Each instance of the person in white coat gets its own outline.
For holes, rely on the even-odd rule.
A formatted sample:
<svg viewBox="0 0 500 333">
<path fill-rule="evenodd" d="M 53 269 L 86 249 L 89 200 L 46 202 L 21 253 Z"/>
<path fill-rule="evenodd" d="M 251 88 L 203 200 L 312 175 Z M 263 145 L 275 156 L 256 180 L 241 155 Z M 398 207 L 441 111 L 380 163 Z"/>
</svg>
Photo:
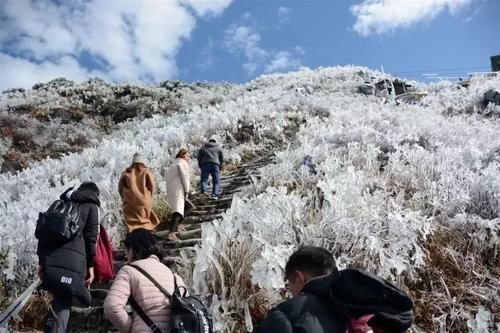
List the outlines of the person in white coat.
<svg viewBox="0 0 500 333">
<path fill-rule="evenodd" d="M 171 236 L 172 234 L 177 231 L 178 226 L 184 217 L 185 211 L 185 204 L 190 188 L 190 170 L 189 165 L 190 155 L 188 150 L 184 149 L 180 149 L 176 156 L 176 159 L 172 165 L 168 168 L 166 176 L 167 190 L 167 201 L 172 210 L 172 217 L 170 223 Z"/>
</svg>

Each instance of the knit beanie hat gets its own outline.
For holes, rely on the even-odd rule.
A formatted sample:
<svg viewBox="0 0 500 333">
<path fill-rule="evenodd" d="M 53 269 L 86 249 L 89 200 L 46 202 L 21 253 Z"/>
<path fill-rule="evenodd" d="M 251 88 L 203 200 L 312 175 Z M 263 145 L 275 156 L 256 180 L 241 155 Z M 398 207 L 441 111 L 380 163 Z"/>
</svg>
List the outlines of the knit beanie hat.
<svg viewBox="0 0 500 333">
<path fill-rule="evenodd" d="M 140 163 L 145 165 L 145 159 L 142 153 L 138 152 L 136 152 L 133 156 L 132 164 Z"/>
</svg>

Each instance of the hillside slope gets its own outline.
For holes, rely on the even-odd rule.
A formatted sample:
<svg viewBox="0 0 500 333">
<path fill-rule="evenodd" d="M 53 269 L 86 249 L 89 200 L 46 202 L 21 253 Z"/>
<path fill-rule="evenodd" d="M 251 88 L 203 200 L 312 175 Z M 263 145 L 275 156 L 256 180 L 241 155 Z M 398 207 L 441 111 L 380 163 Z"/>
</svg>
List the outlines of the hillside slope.
<svg viewBox="0 0 500 333">
<path fill-rule="evenodd" d="M 177 100 L 186 112 L 159 113 L 145 119 L 138 118 L 123 122 L 89 148 L 55 159 L 38 162 L 16 174 L 0 174 L 0 249 L 5 256 L 4 273 L 12 292 L 26 286 L 35 271 L 33 232 L 37 214 L 68 186 L 89 179 L 97 182 L 102 191 L 103 222 L 118 241 L 121 231 L 120 201 L 116 190 L 119 175 L 137 149 L 142 149 L 156 174 L 161 198 L 165 191 L 162 174 L 179 147 L 194 149 L 211 134 L 219 134 L 224 140 L 229 162 L 234 165 L 263 145 L 287 140 L 286 149 L 275 149 L 276 163 L 264 168 L 252 191 L 234 198 L 231 208 L 218 220 L 203 226 L 192 277 L 193 291 L 209 295 L 219 329 L 237 332 L 258 323 L 268 308 L 281 299 L 282 273 L 286 259 L 297 245 L 306 243 L 326 246 L 335 253 L 339 267 L 359 267 L 384 276 L 410 292 L 417 306 L 417 332 L 489 332 L 500 322 L 500 217 L 500 121 L 494 117 L 485 118 L 481 101 L 482 93 L 491 88 L 500 89 L 500 78 L 477 78 L 468 89 L 448 84 L 426 86 L 415 84 L 418 89 L 427 91 L 427 95 L 413 104 L 382 103 L 382 98 L 358 93 L 358 88 L 367 77 L 382 78 L 381 73 L 358 67 L 308 70 L 288 74 L 264 76 L 245 85 L 205 87 Z M 315 171 L 301 165 L 306 155 L 312 156 Z M 497 114 L 500 108 L 489 105 L 487 114 Z M 156 96 L 148 96 L 147 103 L 154 103 Z"/>
</svg>

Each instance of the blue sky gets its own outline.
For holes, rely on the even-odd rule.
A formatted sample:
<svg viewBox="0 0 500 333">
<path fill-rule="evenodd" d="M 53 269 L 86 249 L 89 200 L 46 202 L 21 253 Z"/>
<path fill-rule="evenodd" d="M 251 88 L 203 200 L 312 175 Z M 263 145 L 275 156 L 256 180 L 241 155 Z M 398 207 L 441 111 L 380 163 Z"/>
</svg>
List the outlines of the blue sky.
<svg viewBox="0 0 500 333">
<path fill-rule="evenodd" d="M 1 0 L 0 5 L 0 73 L 0 89 L 12 87 L 28 87 L 37 82 L 61 76 L 79 81 L 96 75 L 117 82 L 132 80 L 147 83 L 168 79 L 245 82 L 265 73 L 286 72 L 304 66 L 311 68 L 351 64 L 371 67 L 412 79 L 424 80 L 423 73 L 434 73 L 444 76 L 465 76 L 469 72 L 490 70 L 489 56 L 500 53 L 500 1 L 496 0 L 288 0 L 165 0 L 134 2 L 129 0 L 101 1 L 97 0 L 67 2 L 55 1 Z"/>
</svg>

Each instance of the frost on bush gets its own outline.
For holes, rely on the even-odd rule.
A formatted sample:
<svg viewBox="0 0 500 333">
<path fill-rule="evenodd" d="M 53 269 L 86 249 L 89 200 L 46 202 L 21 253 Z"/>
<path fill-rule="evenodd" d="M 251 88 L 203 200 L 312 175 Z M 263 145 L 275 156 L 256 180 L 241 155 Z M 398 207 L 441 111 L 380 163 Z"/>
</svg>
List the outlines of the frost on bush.
<svg viewBox="0 0 500 333">
<path fill-rule="evenodd" d="M 476 333 L 486 333 L 491 332 L 495 329 L 493 321 L 493 315 L 483 307 L 480 307 L 474 319 L 468 320 L 467 325 L 470 330 Z M 496 326 L 497 331 L 500 330 L 500 321 Z"/>
<path fill-rule="evenodd" d="M 427 313 L 417 319 L 425 331 L 462 331 L 466 321 L 479 304 L 494 310 L 499 304 L 491 287 L 475 286 L 479 282 L 462 267 L 447 270 L 439 266 L 454 258 L 462 258 L 494 286 L 500 282 L 492 267 L 498 266 L 498 202 L 500 171 L 490 154 L 498 149 L 499 140 L 496 134 L 500 125 L 473 115 L 448 118 L 443 110 L 450 108 L 466 108 L 472 103 L 478 103 L 480 94 L 492 81 L 475 81 L 470 90 L 458 89 L 450 85 L 430 86 L 430 93 L 421 104 L 380 105 L 373 96 L 352 95 L 359 80 L 354 72 L 344 71 L 340 76 L 331 69 L 316 77 L 306 70 L 300 73 L 301 83 L 320 87 L 313 90 L 291 89 L 276 101 L 278 108 L 284 96 L 295 95 L 296 101 L 283 105 L 283 110 L 301 113 L 305 120 L 288 148 L 276 153 L 277 163 L 261 169 L 262 176 L 255 188 L 256 197 L 249 197 L 246 202 L 253 205 L 232 207 L 228 214 L 243 214 L 247 220 L 244 225 L 225 216 L 226 223 L 204 228 L 202 245 L 196 261 L 195 272 L 205 272 L 196 279 L 198 290 L 220 295 L 221 290 L 207 283 L 213 259 L 207 259 L 204 253 L 226 253 L 236 248 L 260 244 L 259 256 L 243 255 L 248 266 L 254 267 L 244 281 L 238 281 L 248 292 L 241 295 L 236 292 L 242 286 L 225 287 L 223 295 L 234 292 L 233 297 L 218 297 L 213 308 L 227 328 L 233 323 L 243 322 L 245 299 L 274 299 L 282 289 L 281 280 L 286 254 L 300 244 L 315 244 L 327 247 L 335 254 L 339 267 L 359 267 L 383 276 L 422 298 L 416 306 L 434 307 L 435 312 Z M 246 230 L 263 230 L 269 227 L 260 218 L 252 218 L 252 211 L 261 209 L 259 198 L 273 188 L 282 190 L 275 193 L 274 203 L 299 197 L 303 207 L 291 228 L 293 235 L 285 233 L 277 238 L 273 233 L 250 233 Z M 448 228 L 471 244 L 472 252 L 465 252 L 461 241 L 436 244 L 442 237 L 442 228 Z M 275 75 L 262 78 L 269 90 L 281 80 L 289 80 L 287 87 L 295 86 L 293 74 L 285 76 Z M 308 112 L 308 95 L 319 106 L 323 105 L 330 116 L 324 118 L 325 112 Z M 312 156 L 315 172 L 301 165 L 306 154 Z M 440 255 L 433 259 L 429 244 L 440 246 Z M 279 204 L 266 212 L 271 216 L 282 213 Z M 456 300 L 455 310 L 446 304 L 447 296 Z M 437 278 L 447 289 L 433 287 L 432 280 Z M 469 300 L 477 294 L 477 304 Z M 252 303 L 249 308 L 254 311 L 258 304 Z M 253 318 L 257 323 L 260 317 L 257 313 Z M 327 72 L 335 79 L 329 82 Z M 468 291 L 459 294 L 461 286 Z M 273 302 L 261 302 L 267 307 Z M 317 79 L 324 84 L 315 85 Z"/>
<path fill-rule="evenodd" d="M 480 307 L 495 317 L 499 306 L 498 288 L 500 170 L 499 165 L 500 125 L 494 117 L 483 117 L 480 105 L 483 92 L 499 86 L 499 78 L 473 79 L 468 90 L 449 84 L 424 85 L 415 83 L 415 88 L 429 92 L 419 103 L 383 104 L 378 98 L 357 93 L 366 76 L 380 79 L 388 77 L 361 67 L 302 69 L 301 71 L 284 75 L 267 75 L 244 85 L 183 84 L 171 81 L 163 83 L 158 87 L 141 87 L 133 84 L 113 85 L 97 80 L 77 84 L 69 83 L 41 86 L 36 90 L 7 92 L 0 100 L 0 108 L 11 109 L 26 105 L 36 106 L 39 123 L 55 108 L 83 107 L 90 101 L 96 104 L 95 113 L 103 112 L 103 106 L 117 100 L 126 104 L 147 103 L 146 109 L 136 109 L 138 113 L 153 111 L 150 116 L 134 118 L 116 125 L 88 120 L 86 127 L 98 128 L 85 137 L 91 139 L 90 148 L 55 159 L 42 161 L 14 175 L 0 175 L 0 251 L 12 250 L 4 272 L 17 279 L 12 285 L 20 289 L 34 273 L 35 262 L 33 233 L 36 216 L 68 186 L 87 180 L 96 181 L 102 190 L 102 219 L 116 241 L 121 237 L 121 203 L 116 189 L 119 176 L 135 151 L 142 150 L 157 178 L 160 195 L 165 195 L 163 171 L 181 146 L 195 151 L 212 133 L 221 136 L 232 168 L 270 149 L 276 162 L 262 168 L 260 177 L 253 179 L 253 186 L 234 200 L 231 207 L 219 221 L 202 225 L 202 245 L 198 249 L 192 273 L 186 277 L 195 291 L 208 296 L 220 330 L 231 332 L 257 327 L 269 308 L 284 298 L 283 269 L 288 256 L 301 244 L 323 245 L 333 252 L 340 268 L 358 267 L 384 276 L 411 293 L 417 307 L 417 327 L 422 331 L 461 332 L 481 326 Z M 306 155 L 312 156 L 313 168 L 303 164 Z M 35 121 L 22 115 L 16 121 Z M 176 112 L 168 113 L 169 107 L 175 107 Z M 72 141 L 80 140 L 76 131 Z"/>
<path fill-rule="evenodd" d="M 274 121 L 281 124 L 286 115 L 274 112 L 272 105 L 263 100 L 258 108 L 253 103 L 248 104 L 249 100 L 259 100 L 255 97 L 241 96 L 240 88 L 236 87 L 223 104 L 216 107 L 208 105 L 194 105 L 193 100 L 199 101 L 208 98 L 219 91 L 219 86 L 210 90 L 185 93 L 192 97 L 186 98 L 185 105 L 191 108 L 190 113 L 178 113 L 171 115 L 157 115 L 147 119 L 128 122 L 119 125 L 116 130 L 99 140 L 98 144 L 79 153 L 66 154 L 59 159 L 49 159 L 38 163 L 16 174 L 0 174 L 0 217 L 0 251 L 10 250 L 7 265 L 1 269 L 9 278 L 14 289 L 11 295 L 28 284 L 35 271 L 36 264 L 34 230 L 38 212 L 43 211 L 68 187 L 77 185 L 83 181 L 90 180 L 96 182 L 101 190 L 101 220 L 110 231 L 113 239 L 117 244 L 122 235 L 121 212 L 121 202 L 117 190 L 120 173 L 129 165 L 133 153 L 139 150 L 143 152 L 148 163 L 155 173 L 160 194 L 165 195 L 164 169 L 172 162 L 177 151 L 182 147 L 194 150 L 213 133 L 218 133 L 223 137 L 233 134 L 239 119 L 249 119 L 254 122 L 264 124 L 257 128 L 257 133 L 269 132 L 268 125 Z M 227 152 L 233 161 L 239 162 L 238 150 L 233 147 Z M 94 87 L 104 83 L 89 83 L 89 90 Z M 28 92 L 43 101 L 44 99 L 32 91 Z M 87 95 L 88 91 L 80 87 L 79 92 Z"/>
<path fill-rule="evenodd" d="M 295 226 L 300 224 L 299 218 L 303 213 L 304 204 L 298 196 L 284 196 L 286 188 L 270 189 L 256 197 L 239 199 L 235 197 L 231 208 L 220 221 L 216 221 L 202 228 L 203 248 L 197 250 L 197 257 L 193 274 L 193 289 L 204 294 L 217 295 L 217 302 L 211 304 L 220 329 L 226 330 L 232 325 L 236 318 L 243 322 L 243 308 L 248 301 L 253 318 L 263 318 L 270 302 L 276 302 L 280 297 L 280 289 L 284 287 L 282 272 L 287 258 L 297 244 Z"/>
<path fill-rule="evenodd" d="M 111 84 L 96 78 L 78 84 L 74 82 L 59 78 L 46 83 L 37 84 L 30 90 L 20 90 L 16 89 L 5 91 L 0 95 L 0 133 L 7 138 L 13 138 L 13 142 L 0 142 L 0 146 L 7 144 L 7 150 L 14 149 L 16 154 L 7 155 L 0 150 L 0 159 L 5 162 L 1 172 L 21 170 L 32 163 L 48 157 L 55 158 L 70 152 L 79 152 L 83 149 L 94 145 L 113 131 L 123 122 L 150 118 L 154 115 L 162 115 L 186 112 L 193 107 L 206 106 L 220 107 L 223 103 L 218 96 L 229 91 L 229 85 L 216 85 L 184 84 L 168 90 L 162 85 L 155 87 L 145 87 L 131 83 L 121 84 Z M 21 134 L 30 140 L 16 140 Z M 214 104 L 214 99 L 220 102 Z M 22 157 L 22 163 L 18 160 Z"/>
</svg>

